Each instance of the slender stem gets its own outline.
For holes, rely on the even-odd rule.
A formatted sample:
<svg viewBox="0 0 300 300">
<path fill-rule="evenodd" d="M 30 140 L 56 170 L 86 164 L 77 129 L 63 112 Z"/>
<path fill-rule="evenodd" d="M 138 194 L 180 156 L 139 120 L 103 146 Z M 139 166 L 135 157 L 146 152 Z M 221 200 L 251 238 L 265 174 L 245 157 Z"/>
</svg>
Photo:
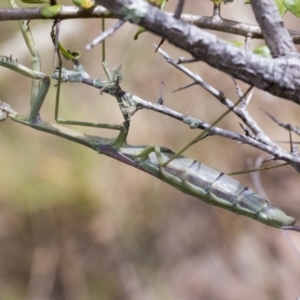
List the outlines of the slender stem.
<svg viewBox="0 0 300 300">
<path fill-rule="evenodd" d="M 89 44 L 85 47 L 86 50 L 90 50 L 97 45 L 97 44 L 102 43 L 102 50 L 104 46 L 105 48 L 105 43 L 103 47 L 103 42 L 104 42 L 106 38 L 114 34 L 126 21 L 122 19 L 120 20 L 119 20 L 109 29 L 105 31 L 104 31 Z M 103 62 L 105 60 L 104 58 Z M 104 57 L 105 59 L 105 54 Z"/>
<path fill-rule="evenodd" d="M 55 45 L 55 50 L 57 54 L 58 60 L 58 71 L 59 69 L 58 76 L 58 80 L 56 93 L 55 110 L 55 119 L 58 123 L 59 119 L 59 104 L 60 96 L 61 84 L 62 66 L 63 64 L 60 52 L 58 46 L 58 27 L 56 27 L 57 31 L 55 35 L 54 43 Z M 52 28 L 52 34 L 54 33 L 54 29 L 55 23 L 54 26 Z"/>
<path fill-rule="evenodd" d="M 104 61 L 103 60 L 102 64 L 104 71 L 109 81 L 112 81 L 112 77 L 109 70 L 106 62 Z"/>
</svg>

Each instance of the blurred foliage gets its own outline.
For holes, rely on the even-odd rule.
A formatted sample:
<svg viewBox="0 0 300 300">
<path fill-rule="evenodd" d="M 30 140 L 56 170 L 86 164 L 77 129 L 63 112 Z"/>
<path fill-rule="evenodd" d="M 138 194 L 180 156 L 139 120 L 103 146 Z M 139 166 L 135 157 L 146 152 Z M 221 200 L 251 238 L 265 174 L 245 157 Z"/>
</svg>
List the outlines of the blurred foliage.
<svg viewBox="0 0 300 300">
<path fill-rule="evenodd" d="M 299 260 L 279 230 L 267 227 L 250 219 L 210 206 L 184 194 L 148 175 L 68 141 L 8 121 L 1 123 L 0 172 L 0 299 L 16 300 L 25 299 L 77 300 L 112 299 L 231 299 L 294 299 L 300 295 L 298 281 L 300 273 Z M 167 106 L 186 114 L 211 122 L 223 112 L 224 107 L 196 86 L 172 95 L 172 90 L 190 83 L 189 79 L 166 63 L 154 50 L 151 45 L 160 39 L 148 33 L 142 34 L 137 42 L 133 42 L 132 37 L 137 28 L 128 24 L 107 41 L 109 66 L 122 64 L 124 77 L 123 88 L 147 100 L 157 101 L 161 81 L 165 81 L 164 100 Z M 111 98 L 80 84 L 63 84 L 61 97 L 62 104 L 61 115 L 66 118 L 117 123 L 123 122 L 117 105 Z M 140 111 L 132 119 L 129 143 L 142 145 L 155 143 L 177 149 L 196 136 L 197 132 L 176 121 L 149 111 Z M 228 172 L 247 168 L 246 159 L 259 156 L 258 151 L 214 136 L 203 141 L 187 151 L 186 155 L 200 160 L 213 167 Z M 82 54 L 81 62 L 92 77 L 103 77 L 100 46 L 87 54 L 83 47 L 99 33 L 101 20 L 70 20 L 62 22 L 60 39 L 66 48 L 78 49 Z M 292 169 L 283 168 L 261 174 L 263 185 L 273 202 L 300 220 L 298 200 L 298 176 Z M 258 107 L 267 107 L 269 111 L 294 124 L 299 120 L 299 111 L 291 104 L 257 91 L 255 95 L 255 106 L 250 106 L 250 112 L 267 133 L 275 140 L 289 139 L 287 133 L 279 130 L 262 114 Z M 2 100 L 11 104 L 13 108 L 24 113 L 28 111 L 30 88 L 30 80 L 1 67 L 0 91 Z M 0 29 L 0 54 L 12 55 L 22 64 L 30 66 L 30 57 L 15 22 L 6 22 Z M 30 23 L 43 64 L 43 72 L 51 75 L 53 67 L 53 50 L 50 37 L 51 21 L 32 21 Z M 233 99 L 237 99 L 231 78 L 199 62 L 188 67 Z M 255 23 L 250 7 L 236 0 L 232 5 L 224 6 L 223 16 L 231 20 L 243 15 L 243 22 Z M 184 12 L 211 15 L 212 1 L 188 1 Z M 42 112 L 42 118 L 53 121 L 55 90 L 53 83 Z M 219 125 L 237 131 L 241 130 L 235 117 L 230 115 Z M 87 133 L 112 137 L 116 132 L 85 128 L 77 128 Z M 165 43 L 163 48 L 175 58 L 186 54 Z M 245 175 L 236 178 L 253 187 L 249 176 Z M 287 27 L 292 26 L 297 20 L 287 19 Z M 233 39 L 227 34 L 218 34 L 222 39 Z M 172 10 L 175 4 L 170 1 L 168 9 Z M 64 67 L 73 68 L 67 61 Z M 253 42 L 253 49 L 260 45 Z M 110 20 L 107 28 L 115 21 Z M 295 233 L 293 240 L 299 239 Z"/>
</svg>

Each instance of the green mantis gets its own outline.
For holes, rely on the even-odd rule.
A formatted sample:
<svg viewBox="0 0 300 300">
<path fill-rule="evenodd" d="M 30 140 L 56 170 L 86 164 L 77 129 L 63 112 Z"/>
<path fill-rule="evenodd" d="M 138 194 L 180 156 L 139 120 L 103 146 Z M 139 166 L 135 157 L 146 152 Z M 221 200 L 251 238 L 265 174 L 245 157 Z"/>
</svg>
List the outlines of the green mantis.
<svg viewBox="0 0 300 300">
<path fill-rule="evenodd" d="M 275 207 L 251 190 L 230 177 L 195 160 L 181 156 L 173 160 L 164 167 L 164 163 L 169 160 L 175 154 L 171 150 L 157 146 L 130 146 L 126 142 L 129 126 L 128 119 L 120 128 L 120 132 L 117 138 L 109 139 L 83 134 L 77 131 L 43 121 L 38 114 L 42 105 L 49 87 L 50 81 L 49 77 L 26 68 L 6 57 L 1 57 L 0 64 L 33 79 L 41 80 L 41 86 L 36 99 L 31 107 L 30 113 L 26 116 L 20 115 L 7 104 L 1 101 L 0 106 L 2 120 L 9 116 L 12 120 L 42 131 L 56 135 L 86 146 L 100 153 L 112 157 L 152 175 L 164 181 L 185 193 L 193 196 L 212 204 L 252 218 L 271 226 L 284 229 L 299 230 L 298 226 L 294 225 L 297 220 L 288 216 L 281 210 Z M 120 100 L 125 102 L 120 105 L 124 114 L 129 113 L 125 98 L 130 96 L 121 90 L 118 84 L 119 70 L 118 67 L 113 74 L 112 80 L 106 82 L 96 81 L 94 84 L 103 91 L 113 94 L 119 88 Z M 83 70 L 79 66 L 75 72 L 69 72 L 62 69 L 62 81 L 84 81 L 86 76 Z M 54 73 L 54 77 L 59 75 Z"/>
<path fill-rule="evenodd" d="M 15 111 L 6 103 L 0 101 L 0 120 L 4 120 L 8 117 L 12 120 L 35 129 L 62 137 L 90 148 L 100 153 L 111 157 L 156 177 L 183 192 L 211 204 L 254 219 L 269 226 L 296 231 L 300 231 L 300 227 L 296 224 L 296 219 L 287 215 L 280 209 L 274 206 L 250 189 L 220 171 L 211 168 L 196 160 L 181 155 L 181 150 L 178 154 L 169 149 L 157 145 L 151 146 L 133 146 L 127 144 L 127 137 L 129 130 L 131 117 L 137 109 L 142 100 L 122 90 L 120 86 L 122 76 L 120 67 L 115 68 L 111 74 L 104 63 L 104 67 L 108 80 L 91 79 L 79 63 L 76 58 L 73 59 L 75 71 L 70 71 L 61 68 L 56 69 L 52 77 L 58 81 L 58 89 L 62 82 L 79 82 L 90 85 L 104 93 L 110 94 L 116 98 L 124 118 L 123 125 L 97 123 L 93 124 L 82 122 L 63 120 L 58 118 L 58 109 L 56 109 L 56 118 L 59 123 L 81 125 L 118 130 L 119 132 L 116 138 L 111 139 L 89 135 L 55 124 L 44 121 L 40 115 L 40 110 L 43 104 L 50 85 L 50 77 L 40 72 L 40 63 L 34 64 L 32 70 L 21 65 L 10 57 L 1 56 L 0 65 L 10 69 L 32 79 L 34 84 L 32 91 L 30 111 L 28 115 L 22 115 Z M 28 40 L 28 47 L 35 50 L 30 31 L 27 29 L 22 31 Z M 34 51 L 33 62 L 39 62 L 38 55 Z M 207 131 L 195 139 L 200 139 Z M 164 109 L 162 105 L 156 104 L 159 108 Z"/>
<path fill-rule="evenodd" d="M 39 116 L 39 110 L 43 103 L 50 81 L 48 77 L 22 67 L 16 63 L 7 58 L 1 61 L 1 65 L 15 70 L 31 78 L 41 78 L 42 84 L 38 96 L 28 116 L 19 115 L 6 104 L 1 102 L 2 119 L 8 116 L 13 120 L 36 129 L 60 136 L 93 149 L 100 153 L 112 157 L 152 175 L 162 180 L 187 194 L 191 195 L 209 203 L 237 213 L 245 215 L 272 227 L 295 230 L 300 230 L 295 224 L 296 220 L 285 213 L 249 189 L 230 177 L 195 160 L 180 155 L 164 166 L 165 162 L 170 160 L 174 155 L 174 151 L 156 146 L 131 146 L 125 143 L 129 128 L 129 119 L 121 126 L 119 136 L 114 139 L 106 139 L 99 137 L 86 135 L 60 126 L 43 121 Z M 131 96 L 120 89 L 118 80 L 120 73 L 118 68 L 114 71 L 112 79 L 107 82 L 95 81 L 94 85 L 106 92 L 113 94 L 119 95 L 120 107 L 124 115 L 129 113 L 125 98 Z M 87 80 L 84 70 L 79 65 L 75 72 L 70 72 L 63 70 L 61 77 L 63 81 L 82 81 Z M 54 73 L 55 78 L 59 75 Z"/>
</svg>

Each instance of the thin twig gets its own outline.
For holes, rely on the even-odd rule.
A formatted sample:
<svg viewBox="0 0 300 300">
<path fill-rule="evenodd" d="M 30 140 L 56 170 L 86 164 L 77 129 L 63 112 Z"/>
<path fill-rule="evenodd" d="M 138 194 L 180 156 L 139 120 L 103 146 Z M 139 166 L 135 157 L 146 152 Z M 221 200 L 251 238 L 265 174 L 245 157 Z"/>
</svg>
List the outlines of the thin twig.
<svg viewBox="0 0 300 300">
<path fill-rule="evenodd" d="M 213 21 L 213 17 L 199 15 L 183 14 L 182 13 L 181 18 L 184 22 L 192 24 L 200 28 L 218 31 L 246 37 L 250 33 L 254 39 L 261 39 L 263 38 L 260 27 L 256 25 L 244 23 L 239 21 L 235 21 L 223 18 L 221 23 Z M 97 6 L 90 10 L 84 10 L 74 6 L 63 6 L 62 8 L 56 17 L 51 17 L 48 19 L 59 19 L 63 20 L 72 19 L 99 18 L 118 19 L 118 16 L 112 14 L 108 15 L 108 10 L 101 6 Z M 4 21 L 23 20 L 27 19 L 34 20 L 40 20 L 45 19 L 40 13 L 42 8 L 27 8 L 20 8 L 16 9 L 10 8 L 0 8 L 0 21 Z M 288 30 L 295 44 L 300 44 L 300 32 L 295 30 Z M 164 12 L 168 15 L 173 15 L 173 12 Z"/>
<path fill-rule="evenodd" d="M 208 92 L 228 108 L 231 109 L 234 105 L 231 100 L 224 96 L 224 94 L 213 87 L 203 80 L 199 75 L 192 72 L 187 68 L 181 64 L 177 64 L 176 61 L 171 58 L 167 53 L 160 49 L 159 52 L 166 60 L 170 64 L 181 71 L 189 77 L 195 82 L 183 88 L 196 84 L 200 86 Z M 278 147 L 262 130 L 258 125 L 251 117 L 247 111 L 248 110 L 238 107 L 234 107 L 233 111 L 251 130 L 254 134 L 256 139 L 261 141 L 266 144 L 271 145 L 275 148 Z M 246 104 L 251 98 L 253 94 L 253 87 L 246 98 Z"/>
<path fill-rule="evenodd" d="M 85 49 L 87 50 L 91 50 L 94 47 L 100 43 L 108 37 L 114 34 L 126 21 L 124 20 L 119 20 L 109 29 L 104 32 L 92 41 L 90 44 L 86 45 Z"/>
<path fill-rule="evenodd" d="M 174 18 L 179 19 L 180 19 L 183 9 L 185 2 L 185 0 L 178 0 L 178 5 L 177 3 L 176 9 L 174 14 Z"/>
<path fill-rule="evenodd" d="M 285 129 L 289 131 L 292 131 L 298 135 L 300 135 L 300 128 L 297 126 L 292 126 L 291 124 L 282 122 L 279 120 L 274 116 L 268 112 L 261 108 L 260 108 L 265 114 L 273 120 L 276 124 Z"/>
</svg>

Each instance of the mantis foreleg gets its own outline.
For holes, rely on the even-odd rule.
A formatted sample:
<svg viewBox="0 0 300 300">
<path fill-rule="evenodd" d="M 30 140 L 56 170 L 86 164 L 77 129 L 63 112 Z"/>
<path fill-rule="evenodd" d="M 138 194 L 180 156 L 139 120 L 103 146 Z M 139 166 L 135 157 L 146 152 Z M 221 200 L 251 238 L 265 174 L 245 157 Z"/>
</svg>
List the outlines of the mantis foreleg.
<svg viewBox="0 0 300 300">
<path fill-rule="evenodd" d="M 79 53 L 77 52 L 72 52 L 66 49 L 58 42 L 59 46 L 56 47 L 59 64 L 58 69 L 58 74 L 57 79 L 58 81 L 57 86 L 55 106 L 55 121 L 60 124 L 73 125 L 101 128 L 114 130 L 123 131 L 122 135 L 126 139 L 124 135 L 124 126 L 115 124 L 105 123 L 92 122 L 88 122 L 73 120 L 67 120 L 59 117 L 59 113 L 60 93 L 62 80 L 61 75 L 62 77 L 62 58 L 60 54 L 61 52 L 66 60 L 71 60 L 74 64 L 75 68 L 82 77 L 89 77 L 77 60 L 80 54 L 78 56 L 74 56 L 73 53 Z M 112 84 L 112 86 L 118 84 L 119 79 L 112 77 L 105 62 L 102 61 L 103 68 L 109 80 Z M 51 35 L 53 43 L 57 42 L 56 34 L 54 32 L 54 26 L 53 26 Z M 105 59 L 105 45 L 103 42 L 102 55 L 102 59 Z M 105 26 L 105 21 L 103 18 L 102 22 L 102 26 Z M 125 122 L 128 118 L 124 114 Z M 128 125 L 129 127 L 129 123 L 127 121 Z"/>
<path fill-rule="evenodd" d="M 21 21 L 18 21 L 19 27 L 20 29 L 27 46 L 31 54 L 32 58 L 31 62 L 33 70 L 37 72 L 41 72 L 41 63 L 38 51 L 37 51 L 31 31 L 29 26 L 28 25 L 29 21 L 25 20 Z M 31 92 L 30 105 L 32 106 L 39 92 L 40 85 L 40 81 L 37 79 L 33 79 L 32 82 Z M 15 2 L 14 0 L 8 0 L 10 4 L 13 8 L 19 8 L 19 7 Z"/>
<path fill-rule="evenodd" d="M 31 104 L 30 112 L 28 116 L 17 115 L 19 117 L 14 117 L 16 121 L 22 122 L 22 120 L 28 122 L 35 122 L 39 114 L 39 112 L 49 88 L 50 84 L 50 78 L 44 74 L 40 72 L 34 71 L 26 67 L 21 65 L 15 61 L 14 61 L 9 57 L 0 56 L 0 65 L 4 67 L 8 68 L 19 73 L 36 81 L 40 84 L 41 80 L 41 84 L 40 88 L 33 92 L 37 95 L 34 100 Z"/>
</svg>

